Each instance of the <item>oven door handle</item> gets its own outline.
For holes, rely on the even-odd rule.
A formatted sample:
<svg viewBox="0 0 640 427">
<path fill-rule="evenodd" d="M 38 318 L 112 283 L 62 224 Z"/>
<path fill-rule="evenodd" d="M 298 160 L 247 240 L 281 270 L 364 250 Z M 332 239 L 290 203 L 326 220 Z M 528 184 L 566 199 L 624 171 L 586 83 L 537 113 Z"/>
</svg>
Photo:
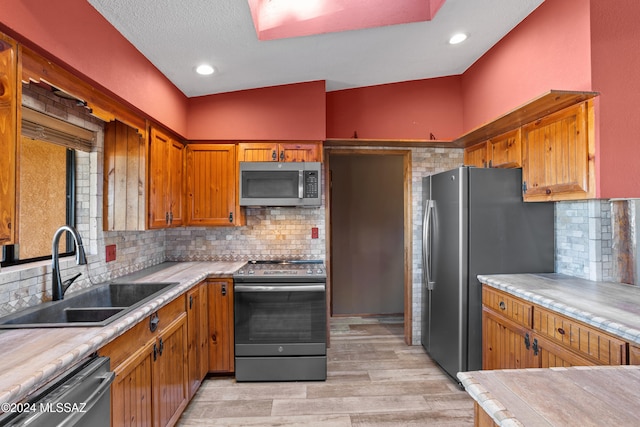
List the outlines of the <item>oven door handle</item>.
<svg viewBox="0 0 640 427">
<path fill-rule="evenodd" d="M 325 285 L 257 285 L 234 285 L 234 292 L 300 292 L 321 291 L 325 291 Z"/>
</svg>

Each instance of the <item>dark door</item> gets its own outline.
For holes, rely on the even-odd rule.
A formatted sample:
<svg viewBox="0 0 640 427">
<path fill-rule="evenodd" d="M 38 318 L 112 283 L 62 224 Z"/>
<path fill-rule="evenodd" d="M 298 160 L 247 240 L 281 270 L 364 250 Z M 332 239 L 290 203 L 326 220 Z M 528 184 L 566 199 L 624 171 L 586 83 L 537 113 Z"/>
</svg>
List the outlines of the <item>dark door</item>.
<svg viewBox="0 0 640 427">
<path fill-rule="evenodd" d="M 332 186 L 331 193 L 331 223 L 332 311 L 334 315 L 388 314 L 404 313 L 404 160 L 402 155 L 354 154 L 332 154 L 330 160 Z"/>
</svg>

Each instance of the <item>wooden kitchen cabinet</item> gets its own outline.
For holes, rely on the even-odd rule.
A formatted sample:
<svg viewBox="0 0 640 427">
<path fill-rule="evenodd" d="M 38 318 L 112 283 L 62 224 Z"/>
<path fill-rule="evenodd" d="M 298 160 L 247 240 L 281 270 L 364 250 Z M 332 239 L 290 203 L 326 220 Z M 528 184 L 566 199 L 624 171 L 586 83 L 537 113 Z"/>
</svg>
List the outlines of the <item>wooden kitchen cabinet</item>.
<svg viewBox="0 0 640 427">
<path fill-rule="evenodd" d="M 208 287 L 209 345 L 209 373 L 231 373 L 235 371 L 234 354 L 234 336 L 233 283 L 233 279 L 210 279 L 207 281 Z"/>
<path fill-rule="evenodd" d="M 483 284 L 483 369 L 541 368 L 598 365 L 618 365 L 627 363 L 627 343 L 602 331 L 490 287 Z"/>
<path fill-rule="evenodd" d="M 22 85 L 20 83 L 18 48 L 17 42 L 0 32 L 0 154 L 0 205 L 0 245 L 6 245 L 16 243 L 17 237 L 16 232 L 17 228 L 16 223 L 16 154 L 19 131 L 21 92 Z"/>
<path fill-rule="evenodd" d="M 617 365 L 626 364 L 626 342 L 582 323 L 546 309 L 536 307 L 534 311 L 533 329 L 539 335 L 543 336 L 565 348 L 569 348 L 579 355 L 605 365 Z"/>
<path fill-rule="evenodd" d="M 120 231 L 131 230 L 140 231 L 146 229 L 146 166 L 147 162 L 146 151 L 146 142 L 143 134 L 137 130 L 119 121 L 111 121 L 105 125 L 104 136 L 103 214 L 103 230 L 108 231 Z"/>
<path fill-rule="evenodd" d="M 523 326 L 511 321 L 504 317 L 497 315 L 492 311 L 485 308 L 482 315 L 483 329 L 483 336 L 482 369 L 488 370 L 495 369 L 519 369 L 531 367 L 535 365 L 534 354 L 530 351 L 531 345 L 531 335 L 530 330 Z"/>
<path fill-rule="evenodd" d="M 522 167 L 522 156 L 521 129 L 519 128 L 491 138 L 484 142 L 468 147 L 464 151 L 464 164 L 469 166 L 484 167 L 509 168 L 515 168 Z"/>
<path fill-rule="evenodd" d="M 488 166 L 487 155 L 487 144 L 488 143 L 484 142 L 470 147 L 467 147 L 464 151 L 464 165 L 468 166 L 472 166 L 484 168 Z"/>
<path fill-rule="evenodd" d="M 187 225 L 206 226 L 244 225 L 244 218 L 240 210 L 237 192 L 237 174 L 236 148 L 235 144 L 205 144 L 195 143 L 188 145 L 186 150 L 187 202 Z"/>
<path fill-rule="evenodd" d="M 640 365 L 640 346 L 633 345 L 629 345 L 629 364 L 632 365 Z"/>
<path fill-rule="evenodd" d="M 522 167 L 522 157 L 521 128 L 517 129 L 495 137 L 491 138 L 487 143 L 488 161 L 489 167 L 502 168 L 517 168 Z"/>
<path fill-rule="evenodd" d="M 205 281 L 190 290 L 186 295 L 187 301 L 188 356 L 189 375 L 188 378 L 189 385 L 188 390 L 190 399 L 195 393 L 208 372 L 208 365 L 209 361 L 208 352 L 208 306 L 207 293 L 208 287 Z"/>
<path fill-rule="evenodd" d="M 111 418 L 113 426 L 134 426 L 147 425 L 163 427 L 175 424 L 188 402 L 187 317 L 185 310 L 185 296 L 183 295 L 165 306 L 133 327 L 122 335 L 101 348 L 97 354 L 111 358 L 111 369 L 117 374 L 111 388 Z M 157 329 L 151 328 L 153 323 Z"/>
<path fill-rule="evenodd" d="M 526 201 L 539 201 L 581 199 L 595 197 L 595 181 L 593 128 L 593 112 L 592 101 L 587 101 L 565 109 L 537 120 L 522 127 L 523 161 L 523 196 Z"/>
<path fill-rule="evenodd" d="M 238 161 L 250 161 L 254 162 L 259 161 L 298 162 L 322 162 L 322 144 L 319 142 L 254 142 L 249 143 L 238 143 Z"/>
<path fill-rule="evenodd" d="M 183 208 L 184 182 L 183 178 L 184 162 L 184 146 L 180 143 L 153 126 L 150 131 L 149 156 L 149 228 L 163 228 L 180 226 L 184 223 Z"/>
</svg>

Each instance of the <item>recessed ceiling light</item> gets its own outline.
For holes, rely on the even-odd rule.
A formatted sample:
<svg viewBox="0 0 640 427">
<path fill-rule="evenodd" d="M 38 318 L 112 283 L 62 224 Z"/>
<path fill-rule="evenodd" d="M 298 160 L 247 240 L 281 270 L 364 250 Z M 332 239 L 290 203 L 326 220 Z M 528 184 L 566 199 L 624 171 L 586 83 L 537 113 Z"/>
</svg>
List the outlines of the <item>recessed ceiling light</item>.
<svg viewBox="0 0 640 427">
<path fill-rule="evenodd" d="M 211 65 L 205 64 L 203 64 L 196 67 L 196 72 L 201 75 L 210 75 L 214 73 L 214 69 Z"/>
<path fill-rule="evenodd" d="M 466 34 L 462 33 L 457 33 L 452 36 L 449 41 L 450 44 L 458 44 L 466 40 L 468 36 Z"/>
</svg>

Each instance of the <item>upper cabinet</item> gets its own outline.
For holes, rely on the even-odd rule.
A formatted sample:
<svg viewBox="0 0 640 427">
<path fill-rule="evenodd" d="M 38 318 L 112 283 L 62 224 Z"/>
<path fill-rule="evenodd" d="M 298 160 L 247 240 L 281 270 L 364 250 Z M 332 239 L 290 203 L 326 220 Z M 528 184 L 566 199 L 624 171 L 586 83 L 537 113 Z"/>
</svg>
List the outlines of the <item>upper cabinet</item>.
<svg viewBox="0 0 640 427">
<path fill-rule="evenodd" d="M 237 171 L 236 144 L 228 144 L 194 143 L 187 146 L 186 153 L 187 203 L 186 207 L 187 225 L 207 226 L 236 225 L 242 225 L 243 218 L 240 214 L 237 193 Z"/>
<path fill-rule="evenodd" d="M 318 142 L 248 142 L 238 144 L 238 161 L 251 161 L 255 162 L 260 161 L 291 162 L 322 162 L 322 143 Z"/>
<path fill-rule="evenodd" d="M 487 144 L 487 148 L 489 160 L 489 167 L 504 168 L 517 168 L 522 166 L 522 155 L 521 130 L 517 129 L 490 139 Z"/>
<path fill-rule="evenodd" d="M 516 168 L 522 166 L 521 135 L 521 131 L 519 128 L 491 138 L 484 142 L 468 147 L 464 150 L 464 164 L 468 166 L 504 168 Z"/>
<path fill-rule="evenodd" d="M 488 166 L 487 156 L 488 152 L 487 147 L 487 143 L 485 142 L 466 148 L 464 151 L 464 164 L 467 166 L 473 166 L 477 167 L 484 168 Z"/>
<path fill-rule="evenodd" d="M 119 121 L 113 121 L 105 124 L 104 140 L 103 228 L 108 231 L 137 230 L 146 230 L 146 141 L 144 135 L 137 130 Z"/>
<path fill-rule="evenodd" d="M 586 102 L 567 108 L 522 127 L 523 151 L 523 193 L 525 200 L 533 201 L 583 199 L 595 196 L 595 183 L 593 141 L 589 134 L 589 127 L 593 120 L 591 102 Z"/>
<path fill-rule="evenodd" d="M 184 220 L 183 209 L 184 183 L 183 179 L 184 161 L 184 146 L 160 130 L 152 127 L 150 132 L 149 157 L 149 228 L 163 228 L 183 225 Z"/>
<path fill-rule="evenodd" d="M 596 198 L 594 113 L 593 98 L 598 94 L 591 92 L 566 92 L 552 91 L 544 95 L 494 121 L 459 138 L 453 143 L 465 147 L 465 164 L 481 167 L 497 167 L 512 168 L 523 167 L 523 197 L 525 201 L 554 201 Z"/>
<path fill-rule="evenodd" d="M 0 32 L 0 154 L 0 204 L 0 245 L 12 244 L 16 242 L 16 152 L 19 124 L 19 104 L 21 88 L 18 72 L 18 47 L 16 42 Z"/>
</svg>

